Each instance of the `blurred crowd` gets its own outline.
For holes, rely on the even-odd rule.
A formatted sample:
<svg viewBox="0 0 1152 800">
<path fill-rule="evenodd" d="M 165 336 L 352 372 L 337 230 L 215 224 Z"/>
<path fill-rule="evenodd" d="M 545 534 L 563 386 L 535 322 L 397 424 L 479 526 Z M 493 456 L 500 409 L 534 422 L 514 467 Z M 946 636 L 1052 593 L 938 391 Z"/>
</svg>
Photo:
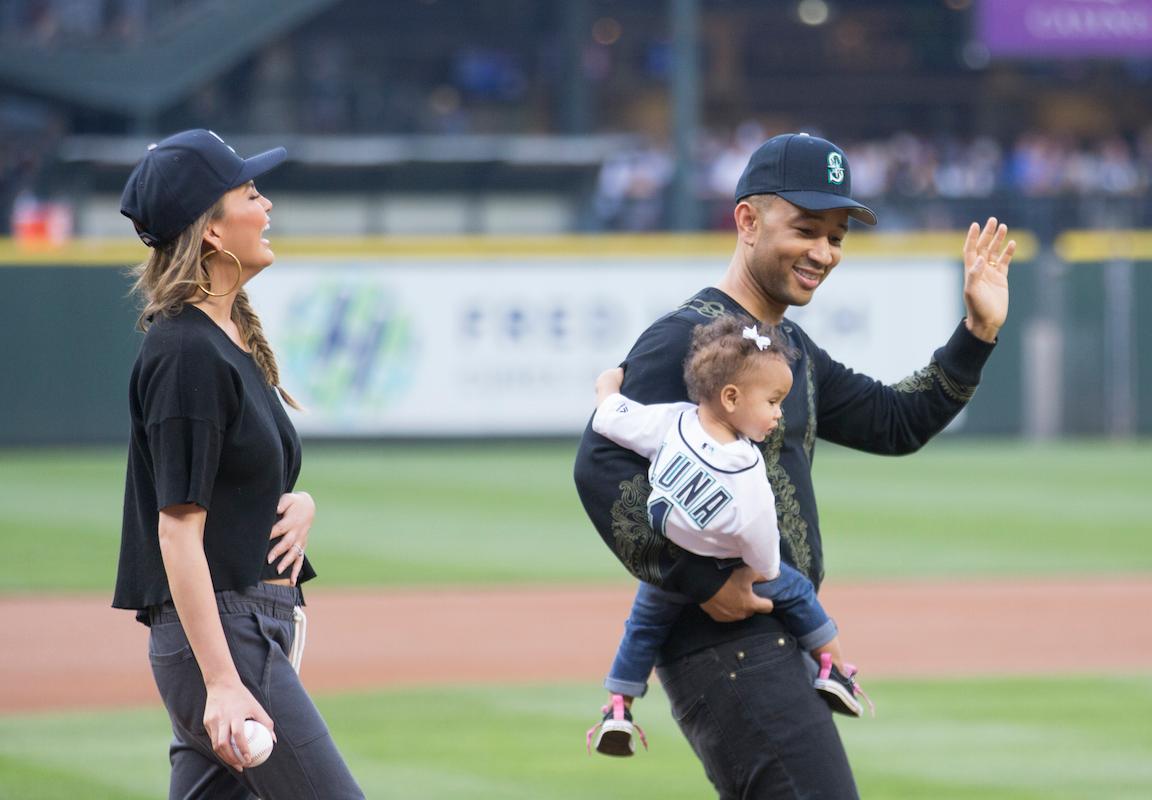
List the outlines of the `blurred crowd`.
<svg viewBox="0 0 1152 800">
<path fill-rule="evenodd" d="M 163 132 L 194 126 L 255 133 L 435 135 L 465 133 L 556 132 L 563 62 L 556 58 L 557 42 L 542 42 L 536 54 L 489 42 L 449 50 L 432 73 L 410 53 L 406 58 L 371 60 L 365 45 L 379 46 L 372 37 L 357 39 L 323 26 L 264 46 L 241 68 L 206 84 L 181 103 L 163 111 Z M 1098 224 L 1076 201 L 1133 199 L 1133 224 L 1152 225 L 1152 127 L 1139 131 L 1085 138 L 1029 129 L 1010 138 L 899 131 L 884 136 L 852 140 L 849 131 L 810 131 L 843 144 L 852 166 L 853 192 L 883 210 L 885 229 L 954 227 L 990 197 L 1021 212 L 1042 208 L 1047 215 L 1030 223 L 1043 228 L 1070 208 L 1081 226 Z M 0 0 L 0 44 L 31 44 L 48 52 L 84 44 L 130 45 L 159 23 L 172 29 L 224 0 Z M 580 227 L 592 231 L 649 231 L 669 228 L 676 163 L 670 144 L 640 142 L 610 158 L 578 188 L 557 185 L 556 193 L 587 191 Z M 15 211 L 36 217 L 45 203 L 68 201 L 53 194 L 49 174 L 59 142 L 76 129 L 66 108 L 0 90 L 0 236 L 13 231 Z M 724 228 L 731 223 L 731 192 L 752 150 L 775 132 L 752 120 L 731 128 L 703 132 L 689 168 L 691 185 L 701 207 L 698 228 Z M 651 49 L 625 72 L 640 86 L 667 80 L 667 47 Z M 608 47 L 597 47 L 583 58 L 588 81 L 614 83 Z M 122 132 L 126 123 L 88 111 L 88 132 Z M 630 127 L 630 117 L 601 119 L 599 127 Z M 392 12 L 382 5 L 364 7 L 385 16 Z"/>
<path fill-rule="evenodd" d="M 82 44 L 94 41 L 107 42 L 131 41 L 139 37 L 146 29 L 146 24 L 160 13 L 178 9 L 188 0 L 3 0 L 0 4 L 0 41 L 17 41 L 45 46 Z"/>
<path fill-rule="evenodd" d="M 853 196 L 880 201 L 993 198 L 1143 197 L 1152 187 L 1152 129 L 1151 125 L 1135 137 L 1107 136 L 1096 139 L 1081 139 L 1039 131 L 1027 131 L 1007 143 L 987 136 L 967 138 L 900 132 L 881 138 L 855 141 L 838 138 L 847 153 L 852 170 Z M 674 173 L 674 156 L 668 147 L 652 144 L 621 153 L 604 164 L 597 183 L 594 227 L 616 230 L 649 230 L 667 227 L 668 196 Z M 711 210 L 704 227 L 725 227 L 728 223 L 734 186 L 752 151 L 773 133 L 748 122 L 729 135 L 704 136 L 692 175 L 697 194 Z M 904 213 L 908 225 L 925 226 L 926 220 Z"/>
<path fill-rule="evenodd" d="M 995 205 L 998 213 L 1018 218 L 1030 213 L 1029 224 L 1037 228 L 1107 224 L 1123 227 L 1152 225 L 1152 130 L 1151 126 L 1136 137 L 1109 136 L 1094 140 L 1076 140 L 1039 131 L 1027 131 L 1008 143 L 988 137 L 936 137 L 904 131 L 879 139 L 843 142 L 852 168 L 853 193 L 881 212 L 885 230 L 954 228 Z M 659 231 L 675 226 L 670 216 L 675 160 L 668 147 L 649 145 L 621 151 L 601 164 L 581 227 L 589 231 Z M 64 124 L 38 107 L 10 102 L 0 103 L 0 235 L 12 233 L 20 211 L 31 213 L 51 198 L 38 192 L 42 177 L 53 167 L 54 151 L 64 137 Z M 731 225 L 732 191 L 750 154 L 770 133 L 746 125 L 729 137 L 711 137 L 702 142 L 691 174 L 701 211 L 696 227 L 723 230 Z M 1116 218 L 1116 207 L 1132 215 L 1125 219 Z M 557 187 L 558 194 L 572 187 Z"/>
<path fill-rule="evenodd" d="M 66 128 L 63 118 L 42 104 L 0 94 L 0 237 L 11 234 L 18 218 L 24 216 L 43 201 L 39 196 L 43 178 L 50 169 Z"/>
</svg>

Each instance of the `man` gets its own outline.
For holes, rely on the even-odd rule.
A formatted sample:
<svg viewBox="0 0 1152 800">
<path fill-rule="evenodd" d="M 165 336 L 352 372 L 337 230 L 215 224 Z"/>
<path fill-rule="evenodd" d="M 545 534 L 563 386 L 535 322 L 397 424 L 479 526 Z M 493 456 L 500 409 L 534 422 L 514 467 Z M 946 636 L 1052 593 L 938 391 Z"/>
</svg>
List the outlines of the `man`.
<svg viewBox="0 0 1152 800">
<path fill-rule="evenodd" d="M 622 394 L 644 404 L 687 400 L 681 369 L 694 327 L 724 314 L 739 314 L 764 323 L 779 324 L 800 355 L 793 367 L 794 380 L 779 427 L 762 445 L 768 476 L 776 497 L 783 558 L 819 585 L 823 577 L 822 549 L 811 469 L 815 437 L 873 453 L 902 454 L 917 450 L 956 416 L 973 394 L 1008 308 L 1007 272 L 1016 243 L 1004 243 L 1008 229 L 991 217 L 983 229 L 973 223 L 963 247 L 965 318 L 926 368 L 890 387 L 838 364 L 785 315 L 790 306 L 804 306 L 839 262 L 850 218 L 875 225 L 875 213 L 851 197 L 851 170 L 842 150 L 832 143 L 806 134 L 787 134 L 768 140 L 752 156 L 735 189 L 736 248 L 722 278 L 646 329 L 625 359 Z M 636 578 L 691 596 L 698 604 L 686 608 L 662 651 L 657 671 L 677 720 L 721 798 L 857 797 L 853 776 L 828 708 L 812 688 L 815 665 L 770 613 L 772 603 L 751 593 L 756 576 L 748 567 L 689 554 L 652 531 L 646 516 L 647 462 L 587 428 L 578 451 L 574 475 L 584 508 L 605 542 Z"/>
</svg>

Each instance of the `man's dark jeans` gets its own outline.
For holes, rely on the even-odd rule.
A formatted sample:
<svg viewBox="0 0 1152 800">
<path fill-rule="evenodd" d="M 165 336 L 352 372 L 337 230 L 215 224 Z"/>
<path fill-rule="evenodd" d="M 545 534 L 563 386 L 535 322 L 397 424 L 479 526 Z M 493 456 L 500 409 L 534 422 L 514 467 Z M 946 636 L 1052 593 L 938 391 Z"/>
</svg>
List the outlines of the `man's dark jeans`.
<svg viewBox="0 0 1152 800">
<path fill-rule="evenodd" d="M 781 626 L 779 632 L 759 634 L 698 651 L 659 667 L 657 672 L 671 703 L 672 712 L 722 800 L 773 800 L 823 798 L 827 800 L 851 800 L 858 795 L 848 761 L 829 709 L 811 685 L 817 668 L 810 656 L 800 651 L 795 640 Z"/>
</svg>

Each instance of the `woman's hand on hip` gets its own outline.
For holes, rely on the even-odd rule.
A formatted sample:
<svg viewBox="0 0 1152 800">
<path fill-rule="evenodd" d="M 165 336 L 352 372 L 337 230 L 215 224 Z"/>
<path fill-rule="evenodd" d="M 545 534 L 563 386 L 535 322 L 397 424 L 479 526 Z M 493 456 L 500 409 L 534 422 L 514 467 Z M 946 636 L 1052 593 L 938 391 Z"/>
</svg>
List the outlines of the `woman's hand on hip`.
<svg viewBox="0 0 1152 800">
<path fill-rule="evenodd" d="M 277 506 L 277 513 L 281 516 L 270 532 L 270 539 L 280 539 L 268 552 L 268 563 L 273 563 L 277 558 L 281 559 L 276 571 L 282 574 L 291 566 L 290 582 L 295 585 L 304 563 L 304 556 L 307 545 L 310 528 L 315 514 L 315 504 L 311 496 L 305 492 L 295 492 L 282 495 Z"/>
</svg>

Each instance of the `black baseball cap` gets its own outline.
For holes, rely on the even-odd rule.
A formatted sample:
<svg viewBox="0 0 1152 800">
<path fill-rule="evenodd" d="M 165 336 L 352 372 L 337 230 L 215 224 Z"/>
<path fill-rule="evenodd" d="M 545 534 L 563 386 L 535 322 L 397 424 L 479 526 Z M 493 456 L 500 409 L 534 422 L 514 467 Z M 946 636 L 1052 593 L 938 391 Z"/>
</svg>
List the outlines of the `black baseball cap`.
<svg viewBox="0 0 1152 800">
<path fill-rule="evenodd" d="M 242 158 L 213 131 L 198 129 L 178 133 L 149 146 L 147 154 L 130 174 L 121 197 L 121 213 L 132 220 L 142 241 L 151 248 L 170 242 L 209 209 L 227 192 L 245 184 L 283 162 L 288 154 L 281 146 L 246 159 Z"/>
<path fill-rule="evenodd" d="M 778 135 L 761 145 L 752 155 L 736 186 L 735 198 L 737 202 L 751 195 L 775 194 L 805 210 L 818 211 L 845 208 L 853 218 L 870 225 L 876 225 L 876 215 L 870 208 L 851 198 L 851 176 L 848 162 L 843 150 L 827 140 L 804 133 Z"/>
</svg>

